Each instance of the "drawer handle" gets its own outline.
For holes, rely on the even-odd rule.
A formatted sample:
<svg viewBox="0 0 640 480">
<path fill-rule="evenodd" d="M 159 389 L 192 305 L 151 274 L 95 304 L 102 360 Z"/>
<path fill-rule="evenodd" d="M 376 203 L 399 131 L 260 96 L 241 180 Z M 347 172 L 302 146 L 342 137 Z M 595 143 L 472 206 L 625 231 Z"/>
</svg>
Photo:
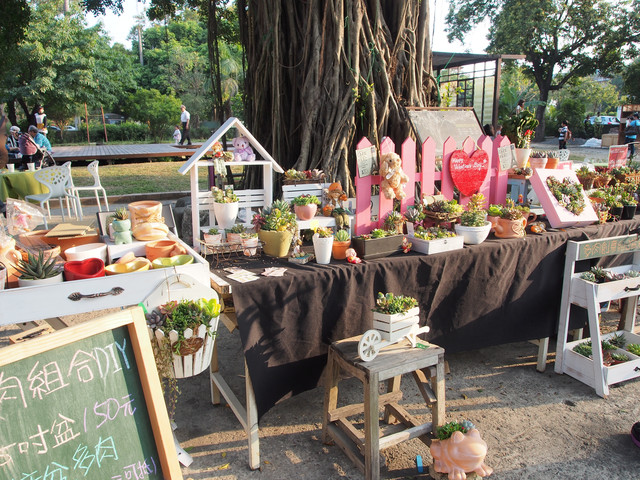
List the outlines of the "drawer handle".
<svg viewBox="0 0 640 480">
<path fill-rule="evenodd" d="M 116 296 L 124 292 L 124 289 L 120 287 L 113 287 L 110 291 L 92 294 L 82 294 L 78 292 L 71 293 L 68 298 L 73 301 L 78 301 L 84 298 L 97 298 L 112 295 Z"/>
<path fill-rule="evenodd" d="M 627 292 L 631 291 L 635 291 L 640 290 L 640 284 L 635 287 L 625 287 L 624 291 Z"/>
</svg>

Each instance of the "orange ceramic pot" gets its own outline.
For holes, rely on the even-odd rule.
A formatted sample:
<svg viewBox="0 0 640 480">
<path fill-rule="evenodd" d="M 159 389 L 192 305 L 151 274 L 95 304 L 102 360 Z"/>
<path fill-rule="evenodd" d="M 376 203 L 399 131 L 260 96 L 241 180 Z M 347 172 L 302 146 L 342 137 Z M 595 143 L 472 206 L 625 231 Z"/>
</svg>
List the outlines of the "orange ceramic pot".
<svg viewBox="0 0 640 480">
<path fill-rule="evenodd" d="M 351 246 L 351 240 L 343 241 L 342 242 L 334 240 L 332 247 L 332 254 L 334 259 L 339 260 L 346 259 L 346 250 Z"/>
<path fill-rule="evenodd" d="M 146 256 L 149 261 L 153 261 L 157 258 L 166 257 L 171 257 L 177 255 L 182 255 L 187 253 L 185 248 L 176 241 L 167 239 L 165 240 L 158 240 L 147 243 L 145 247 Z"/>
<path fill-rule="evenodd" d="M 547 163 L 545 167 L 547 169 L 556 169 L 558 166 L 559 160 L 558 158 L 548 157 L 547 159 Z"/>
</svg>

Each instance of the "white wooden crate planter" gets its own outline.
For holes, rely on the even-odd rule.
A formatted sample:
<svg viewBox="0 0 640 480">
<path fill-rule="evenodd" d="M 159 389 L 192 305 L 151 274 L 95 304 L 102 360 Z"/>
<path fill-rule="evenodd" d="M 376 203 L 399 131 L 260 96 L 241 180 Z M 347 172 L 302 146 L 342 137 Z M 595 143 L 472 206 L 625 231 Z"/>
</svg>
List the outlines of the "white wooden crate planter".
<svg viewBox="0 0 640 480">
<path fill-rule="evenodd" d="M 640 336 L 633 334 L 637 302 L 640 291 L 640 278 L 629 278 L 598 284 L 580 278 L 580 273 L 575 273 L 575 266 L 577 261 L 616 256 L 622 254 L 633 253 L 633 264 L 606 269 L 615 273 L 623 273 L 631 269 L 637 270 L 640 263 L 640 244 L 637 234 L 581 242 L 569 241 L 567 246 L 557 342 L 555 369 L 556 373 L 565 373 L 594 388 L 598 395 L 603 397 L 609 394 L 609 385 L 640 376 L 640 358 L 627 351 L 623 351 L 631 360 L 620 364 L 609 366 L 603 365 L 603 355 L 601 344 L 602 338 L 610 338 L 613 334 L 601 335 L 599 321 L 600 303 L 615 299 L 628 298 L 628 307 L 623 313 L 623 330 L 614 333 L 624 335 L 628 343 L 640 343 Z M 567 337 L 569 328 L 571 303 L 587 309 L 589 329 L 591 335 L 592 359 L 583 356 L 571 350 L 578 344 L 587 340 L 568 342 Z"/>
<path fill-rule="evenodd" d="M 455 250 L 464 248 L 464 238 L 461 236 L 450 237 L 431 240 L 424 240 L 411 235 L 407 236 L 407 238 L 410 243 L 412 243 L 412 250 L 429 255 L 432 254 Z"/>
<path fill-rule="evenodd" d="M 410 332 L 412 326 L 419 324 L 419 308 L 415 307 L 406 312 L 394 314 L 385 314 L 377 312 L 373 312 L 373 328 L 377 330 L 381 333 L 382 339 L 391 342 L 395 342 Z"/>
<path fill-rule="evenodd" d="M 583 339 L 567 343 L 564 350 L 565 360 L 565 372 L 571 376 L 594 388 L 595 388 L 595 377 L 593 373 L 595 367 L 593 359 L 585 356 L 573 351 L 574 347 L 589 340 L 590 339 Z M 640 358 L 625 349 L 618 348 L 611 353 L 624 354 L 630 359 L 625 362 L 608 366 L 602 365 L 603 378 L 607 386 L 634 378 L 638 376 L 637 369 L 640 368 Z M 603 335 L 601 339 L 608 339 L 617 334 L 623 333 L 628 343 L 633 343 L 640 344 L 640 336 L 623 331 Z"/>
</svg>

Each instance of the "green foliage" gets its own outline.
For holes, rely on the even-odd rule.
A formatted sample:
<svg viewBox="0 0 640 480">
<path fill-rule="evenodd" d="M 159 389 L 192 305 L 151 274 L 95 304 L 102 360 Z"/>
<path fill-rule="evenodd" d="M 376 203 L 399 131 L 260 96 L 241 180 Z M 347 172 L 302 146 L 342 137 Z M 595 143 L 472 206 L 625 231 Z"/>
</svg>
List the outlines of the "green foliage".
<svg viewBox="0 0 640 480">
<path fill-rule="evenodd" d="M 626 344 L 626 339 L 622 333 L 617 333 L 613 335 L 607 340 L 611 343 L 611 344 L 618 348 L 623 349 Z"/>
<path fill-rule="evenodd" d="M 271 206 L 264 209 L 261 214 L 257 214 L 258 220 L 254 215 L 254 224 L 258 223 L 259 227 L 260 228 L 266 231 L 288 231 L 295 233 L 297 226 L 296 216 L 291 209 L 290 205 L 286 202 L 281 200 L 277 200 L 273 202 Z"/>
<path fill-rule="evenodd" d="M 125 114 L 131 118 L 148 124 L 151 134 L 156 142 L 166 137 L 166 133 L 171 125 L 176 125 L 179 120 L 179 115 L 181 102 L 176 97 L 161 94 L 158 90 L 153 89 L 149 90 L 143 89 L 139 89 L 135 93 L 128 96 L 124 106 Z"/>
<path fill-rule="evenodd" d="M 592 347 L 590 343 L 591 342 L 583 342 L 573 347 L 573 351 L 579 354 L 588 358 L 591 357 L 592 353 Z"/>
<path fill-rule="evenodd" d="M 566 120 L 569 124 L 569 128 L 574 137 L 579 137 L 583 138 L 585 135 L 584 122 L 585 114 L 585 106 L 584 102 L 576 98 L 563 98 L 555 110 L 554 118 L 550 119 L 547 131 L 551 135 L 557 136 L 562 121 Z"/>
<path fill-rule="evenodd" d="M 120 221 L 125 220 L 129 218 L 129 213 L 126 207 L 118 207 L 112 216 L 115 220 L 119 220 Z"/>
<path fill-rule="evenodd" d="M 470 210 L 472 211 L 466 211 L 462 213 L 460 219 L 460 223 L 462 226 L 475 227 L 479 227 L 484 226 L 486 221 L 485 218 L 486 215 L 484 211 Z"/>
<path fill-rule="evenodd" d="M 334 240 L 340 242 L 345 242 L 349 240 L 350 238 L 348 231 L 343 229 L 344 230 L 338 230 L 334 235 Z"/>
<path fill-rule="evenodd" d="M 468 429 L 462 424 L 456 421 L 452 421 L 445 424 L 437 429 L 437 438 L 440 440 L 445 440 L 451 437 L 454 432 L 459 431 L 462 433 L 467 433 Z"/>
<path fill-rule="evenodd" d="M 503 122 L 502 135 L 508 137 L 511 143 L 515 144 L 516 148 L 528 148 L 532 135 L 539 123 L 532 112 L 526 109 L 517 114 L 514 114 L 507 118 Z"/>
<path fill-rule="evenodd" d="M 210 189 L 215 203 L 234 203 L 239 201 L 237 196 L 234 192 L 233 188 L 229 186 L 223 190 L 215 186 Z"/>
<path fill-rule="evenodd" d="M 219 230 L 216 228 L 210 228 L 207 233 L 210 235 L 215 235 L 219 234 Z"/>
<path fill-rule="evenodd" d="M 623 71 L 622 77 L 623 79 L 623 92 L 629 96 L 629 103 L 636 103 L 640 102 L 640 56 L 633 60 Z"/>
<path fill-rule="evenodd" d="M 414 231 L 414 236 L 417 238 L 428 241 L 443 238 L 455 237 L 457 235 L 453 232 L 440 227 L 431 227 L 425 228 L 421 226 L 417 226 Z"/>
<path fill-rule="evenodd" d="M 611 355 L 611 359 L 616 362 L 623 363 L 629 361 L 630 359 L 626 354 L 622 353 L 612 353 Z"/>
<path fill-rule="evenodd" d="M 331 228 L 329 227 L 318 227 L 315 229 L 315 233 L 321 238 L 328 238 L 333 236 L 333 232 Z"/>
<path fill-rule="evenodd" d="M 304 194 L 294 198 L 292 201 L 293 204 L 299 206 L 305 206 L 310 204 L 314 204 L 319 205 L 321 204 L 320 200 L 314 195 Z"/>
<path fill-rule="evenodd" d="M 637 356 L 640 356 L 640 344 L 628 344 L 626 348 L 629 352 Z"/>
<path fill-rule="evenodd" d="M 235 224 L 234 226 L 228 229 L 225 229 L 225 232 L 230 233 L 240 233 L 238 234 L 244 233 L 246 229 L 244 225 L 242 224 Z"/>
<path fill-rule="evenodd" d="M 370 232 L 370 237 L 375 239 L 376 238 L 383 238 L 390 235 L 392 233 L 382 229 L 375 229 Z"/>
<path fill-rule="evenodd" d="M 44 279 L 53 277 L 59 274 L 61 270 L 56 264 L 56 257 L 52 256 L 45 259 L 43 251 L 39 251 L 37 256 L 28 251 L 27 260 L 20 259 L 16 267 L 21 279 Z"/>
<path fill-rule="evenodd" d="M 396 296 L 392 293 L 385 293 L 379 292 L 377 296 L 375 308 L 372 311 L 385 314 L 394 314 L 407 312 L 412 308 L 417 307 L 418 303 L 416 299 L 412 297 L 400 295 Z"/>
</svg>

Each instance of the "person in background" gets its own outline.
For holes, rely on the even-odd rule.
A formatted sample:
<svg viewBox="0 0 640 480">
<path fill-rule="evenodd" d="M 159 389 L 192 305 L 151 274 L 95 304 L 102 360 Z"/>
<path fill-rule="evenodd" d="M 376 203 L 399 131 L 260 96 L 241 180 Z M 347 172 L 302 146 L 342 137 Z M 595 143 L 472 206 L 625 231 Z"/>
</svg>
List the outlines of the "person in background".
<svg viewBox="0 0 640 480">
<path fill-rule="evenodd" d="M 515 111 L 516 115 L 523 111 L 525 109 L 524 104 L 524 99 L 520 99 L 517 104 Z"/>
<path fill-rule="evenodd" d="M 627 119 L 625 130 L 625 142 L 628 146 L 629 159 L 633 158 L 635 151 L 635 144 L 637 139 L 637 135 L 640 130 L 640 123 L 639 116 L 636 112 Z"/>
<path fill-rule="evenodd" d="M 175 144 L 180 144 L 181 142 L 182 134 L 181 136 L 180 128 L 177 124 L 173 133 L 173 138 L 175 142 Z"/>
<path fill-rule="evenodd" d="M 569 125 L 567 120 L 563 120 L 559 129 L 559 149 L 567 149 L 567 141 L 572 138 L 572 134 L 569 129 Z"/>
<path fill-rule="evenodd" d="M 51 152 L 52 148 L 50 142 L 46 136 L 42 133 L 36 128 L 36 134 L 34 138 L 35 143 L 38 147 L 43 148 L 47 150 L 47 152 Z M 29 129 L 31 133 L 31 126 Z"/>
<path fill-rule="evenodd" d="M 497 137 L 498 136 L 502 134 L 502 125 L 498 125 L 498 126 L 495 133 Z"/>
<path fill-rule="evenodd" d="M 21 134 L 18 140 L 19 144 L 19 152 L 22 156 L 21 162 L 18 166 L 18 170 L 22 171 L 26 169 L 28 163 L 36 163 L 36 159 L 43 157 L 37 145 L 34 140 L 34 138 L 38 133 L 37 127 L 31 125 L 28 130 L 28 132 Z"/>
<path fill-rule="evenodd" d="M 483 130 L 485 135 L 490 137 L 493 138 L 495 137 L 495 132 L 493 126 L 490 124 L 486 124 L 485 126 L 484 124 Z"/>
<path fill-rule="evenodd" d="M 48 131 L 46 126 L 47 122 L 46 114 L 44 113 L 44 109 L 41 105 L 37 105 L 34 109 L 32 113 L 32 119 L 30 119 L 30 125 L 36 126 L 39 132 L 47 136 Z"/>
<path fill-rule="evenodd" d="M 186 139 L 188 145 L 192 145 L 189 132 L 190 124 L 190 113 L 186 109 L 185 105 L 181 105 L 181 121 L 183 129 L 181 139 L 179 143 L 181 146 Z"/>
<path fill-rule="evenodd" d="M 8 152 L 9 163 L 21 163 L 15 161 L 21 158 L 18 139 L 19 141 L 20 129 L 18 126 L 11 126 L 10 129 L 10 133 L 8 137 L 6 143 L 6 148 Z"/>
</svg>

